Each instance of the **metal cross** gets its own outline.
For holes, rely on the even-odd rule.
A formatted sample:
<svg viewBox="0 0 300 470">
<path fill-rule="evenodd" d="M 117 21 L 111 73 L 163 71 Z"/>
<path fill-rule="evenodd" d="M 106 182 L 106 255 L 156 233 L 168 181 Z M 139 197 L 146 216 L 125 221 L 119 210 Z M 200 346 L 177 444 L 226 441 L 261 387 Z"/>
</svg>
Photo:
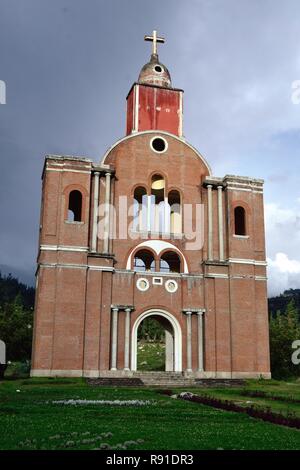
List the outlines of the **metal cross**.
<svg viewBox="0 0 300 470">
<path fill-rule="evenodd" d="M 152 54 L 157 54 L 157 43 L 164 43 L 165 41 L 166 40 L 162 37 L 158 37 L 157 35 L 157 31 L 155 30 L 153 30 L 153 35 L 151 36 L 145 35 L 144 38 L 145 41 L 151 41 L 152 43 Z"/>
</svg>

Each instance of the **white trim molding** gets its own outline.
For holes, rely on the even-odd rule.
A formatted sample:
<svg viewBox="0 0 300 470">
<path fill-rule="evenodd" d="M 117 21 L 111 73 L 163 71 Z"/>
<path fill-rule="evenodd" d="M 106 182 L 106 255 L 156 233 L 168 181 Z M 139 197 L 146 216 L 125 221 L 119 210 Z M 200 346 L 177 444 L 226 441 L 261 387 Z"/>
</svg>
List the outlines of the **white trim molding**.
<svg viewBox="0 0 300 470">
<path fill-rule="evenodd" d="M 55 168 L 50 168 L 47 166 L 46 165 L 45 171 L 60 172 L 74 173 L 78 173 L 91 174 L 92 170 L 78 170 L 62 168 L 61 169 Z"/>
<path fill-rule="evenodd" d="M 132 255 L 135 250 L 141 247 L 147 247 L 155 251 L 156 255 L 159 256 L 162 251 L 166 249 L 169 249 L 176 252 L 180 254 L 183 260 L 184 264 L 184 273 L 188 273 L 188 267 L 186 259 L 183 253 L 174 245 L 169 242 L 168 242 L 161 240 L 147 240 L 133 247 L 128 257 L 126 266 L 126 270 L 130 270 L 131 268 Z"/>
<path fill-rule="evenodd" d="M 110 272 L 114 272 L 114 268 L 113 267 L 103 266 L 92 265 L 82 264 L 60 263 L 39 263 L 38 268 L 58 268 L 79 269 L 88 269 L 102 271 Z"/>
<path fill-rule="evenodd" d="M 165 288 L 167 291 L 167 292 L 171 293 L 175 293 L 178 289 L 178 283 L 173 279 L 168 279 L 165 283 Z M 173 284 L 174 285 L 174 289 L 173 291 L 171 287 L 169 286 Z"/>
<path fill-rule="evenodd" d="M 133 122 L 133 132 L 138 132 L 139 118 L 139 86 L 140 85 L 136 84 L 134 90 L 134 103 Z"/>
<path fill-rule="evenodd" d="M 141 278 L 139 278 L 136 282 L 136 286 L 139 291 L 144 292 L 148 290 L 150 286 L 149 280 L 143 277 Z M 145 283 L 145 286 L 143 287 L 142 288 L 142 283 Z"/>
<path fill-rule="evenodd" d="M 89 248 L 88 247 L 78 246 L 74 246 L 54 245 L 49 245 L 45 244 L 47 245 L 40 245 L 40 250 L 43 251 L 62 251 L 81 252 L 88 252 Z"/>
<path fill-rule="evenodd" d="M 101 163 L 104 164 L 107 157 L 112 150 L 117 146 L 123 142 L 137 136 L 149 134 L 156 134 L 165 135 L 170 137 L 184 144 L 195 152 L 199 159 L 203 162 L 207 169 L 210 176 L 212 173 L 211 169 L 205 158 L 190 144 L 182 137 L 179 137 L 174 134 L 165 131 L 157 130 L 146 130 L 148 131 L 136 132 L 135 132 L 124 137 L 115 142 L 106 152 L 104 155 Z"/>
<path fill-rule="evenodd" d="M 232 258 L 228 258 L 229 263 L 244 264 L 254 265 L 261 266 L 267 266 L 267 261 L 263 260 L 246 259 Z"/>
<path fill-rule="evenodd" d="M 151 150 L 158 154 L 162 154 L 166 152 L 168 149 L 168 141 L 163 137 L 159 135 L 156 135 L 152 137 L 150 141 L 150 146 Z M 156 150 L 153 146 L 153 141 L 156 139 L 160 139 L 164 142 L 165 146 L 164 150 L 160 151 Z"/>
</svg>

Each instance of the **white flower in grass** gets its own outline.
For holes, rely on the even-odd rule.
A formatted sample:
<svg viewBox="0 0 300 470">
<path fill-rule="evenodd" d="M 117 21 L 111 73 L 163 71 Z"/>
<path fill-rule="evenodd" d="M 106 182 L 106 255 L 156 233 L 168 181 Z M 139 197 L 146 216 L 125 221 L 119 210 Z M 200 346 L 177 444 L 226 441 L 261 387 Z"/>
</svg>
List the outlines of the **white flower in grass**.
<svg viewBox="0 0 300 470">
<path fill-rule="evenodd" d="M 96 439 L 92 439 L 88 438 L 90 439 L 83 439 L 81 442 L 84 444 L 88 444 L 96 441 L 94 440 Z"/>
<path fill-rule="evenodd" d="M 100 446 L 100 450 L 109 449 L 107 450 L 111 449 L 111 446 L 107 443 L 102 443 Z"/>
<path fill-rule="evenodd" d="M 183 392 L 181 393 L 180 393 L 179 397 L 182 398 L 191 398 L 195 395 L 191 392 Z"/>
<path fill-rule="evenodd" d="M 77 400 L 73 399 L 67 400 L 56 400 L 52 401 L 52 404 L 69 405 L 73 406 L 82 405 L 98 405 L 119 406 L 143 406 L 147 405 L 156 404 L 156 401 L 146 400 L 91 400 L 81 399 Z M 87 435 L 91 433 L 83 433 L 82 436 Z"/>
<path fill-rule="evenodd" d="M 75 445 L 75 442 L 73 441 L 67 441 L 66 443 L 66 447 L 71 447 Z"/>
<path fill-rule="evenodd" d="M 124 442 L 124 446 L 128 446 L 127 447 L 134 445 L 137 445 L 138 443 L 138 442 L 131 440 L 130 441 L 126 441 Z"/>
</svg>

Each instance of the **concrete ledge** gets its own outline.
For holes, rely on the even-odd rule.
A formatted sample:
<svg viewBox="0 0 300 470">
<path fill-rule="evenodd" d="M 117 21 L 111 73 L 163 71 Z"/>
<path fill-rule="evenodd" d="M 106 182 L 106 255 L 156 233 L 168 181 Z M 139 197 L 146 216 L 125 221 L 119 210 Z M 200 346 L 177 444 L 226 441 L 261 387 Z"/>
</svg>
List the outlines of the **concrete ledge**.
<svg viewBox="0 0 300 470">
<path fill-rule="evenodd" d="M 183 372 L 186 377 L 219 379 L 245 379 L 258 378 L 271 379 L 271 372 L 259 372 L 255 371 L 251 372 L 247 372 L 233 371 L 234 372 L 226 371 L 206 371 L 200 372 L 196 371 L 191 373 L 189 372 Z"/>
<path fill-rule="evenodd" d="M 81 370 L 57 370 L 37 369 L 31 369 L 30 374 L 31 377 L 82 377 L 83 375 L 83 371 Z"/>
<path fill-rule="evenodd" d="M 60 370 L 38 369 L 32 369 L 30 373 L 30 377 L 78 377 L 97 378 L 101 377 L 114 378 L 137 377 L 141 374 L 159 374 L 159 372 L 135 371 L 127 370 L 129 371 L 121 370 L 112 371 L 110 370 Z M 266 379 L 271 379 L 271 372 L 256 372 L 258 371 L 249 372 L 233 371 L 235 372 L 225 371 L 205 371 L 201 372 L 197 371 L 189 372 L 183 371 L 182 374 L 184 378 L 225 379 L 257 379 L 261 378 Z M 180 374 L 180 372 L 170 372 L 170 375 L 175 374 Z M 168 372 L 162 371 L 160 372 L 165 376 Z"/>
</svg>

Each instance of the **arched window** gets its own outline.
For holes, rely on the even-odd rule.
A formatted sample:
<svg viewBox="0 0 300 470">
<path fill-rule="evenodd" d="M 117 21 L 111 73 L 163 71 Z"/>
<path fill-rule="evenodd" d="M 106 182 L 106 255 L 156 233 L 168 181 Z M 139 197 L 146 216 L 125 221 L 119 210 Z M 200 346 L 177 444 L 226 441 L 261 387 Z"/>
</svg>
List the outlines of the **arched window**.
<svg viewBox="0 0 300 470">
<path fill-rule="evenodd" d="M 144 272 L 145 271 L 155 271 L 155 260 L 153 255 L 150 251 L 146 250 L 140 250 L 135 254 L 134 259 L 134 271 Z"/>
<path fill-rule="evenodd" d="M 171 190 L 168 195 L 168 202 L 170 209 L 170 232 L 173 233 L 177 233 L 177 234 L 182 232 L 182 220 L 181 211 L 180 194 L 179 192 L 175 190 Z"/>
<path fill-rule="evenodd" d="M 240 235 L 245 236 L 246 234 L 246 216 L 245 209 L 240 206 L 236 206 L 234 210 L 234 231 L 235 235 Z"/>
<path fill-rule="evenodd" d="M 80 222 L 82 219 L 82 195 L 80 191 L 78 190 L 74 190 L 69 193 L 68 213 L 68 221 L 71 222 Z"/>
<path fill-rule="evenodd" d="M 134 192 L 134 212 L 133 229 L 137 231 L 146 230 L 147 230 L 147 192 L 145 188 L 143 187 L 137 187 Z"/>
<path fill-rule="evenodd" d="M 179 256 L 176 252 L 170 251 L 168 251 L 163 254 L 160 259 L 160 272 L 172 273 L 180 273 L 181 269 L 181 261 Z"/>
<path fill-rule="evenodd" d="M 164 232 L 165 228 L 165 215 L 164 211 L 165 205 L 164 201 L 165 195 L 165 182 L 164 177 L 158 174 L 152 175 L 151 186 L 151 230 L 155 232 Z"/>
</svg>

